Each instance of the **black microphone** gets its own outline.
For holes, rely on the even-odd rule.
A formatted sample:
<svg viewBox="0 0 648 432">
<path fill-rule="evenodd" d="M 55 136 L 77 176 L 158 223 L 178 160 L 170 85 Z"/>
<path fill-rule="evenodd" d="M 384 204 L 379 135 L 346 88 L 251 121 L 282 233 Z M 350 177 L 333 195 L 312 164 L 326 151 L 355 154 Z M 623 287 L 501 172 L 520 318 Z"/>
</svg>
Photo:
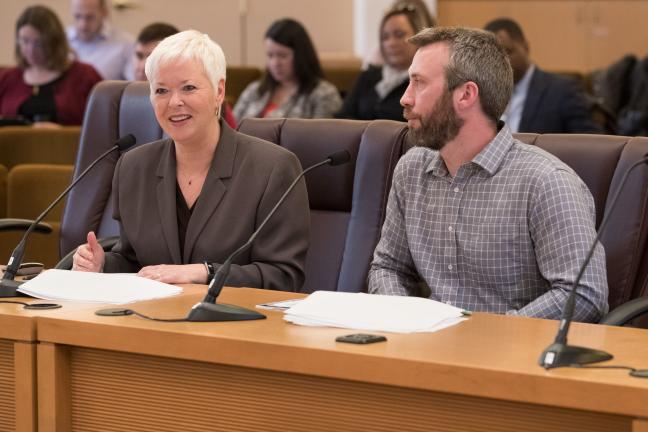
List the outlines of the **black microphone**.
<svg viewBox="0 0 648 432">
<path fill-rule="evenodd" d="M 609 210 L 604 217 L 594 240 L 574 282 L 567 301 L 564 308 L 557 335 L 553 343 L 543 351 L 538 362 L 544 369 L 601 362 L 613 359 L 612 355 L 604 351 L 576 346 L 567 345 L 567 336 L 573 317 L 575 306 L 577 287 L 594 253 L 596 247 L 611 215 L 622 190 L 630 173 L 637 167 L 648 162 L 648 153 L 642 159 L 634 163 L 625 173 L 609 207 Z"/>
<path fill-rule="evenodd" d="M 348 151 L 344 150 L 335 153 L 329 156 L 325 160 L 311 166 L 306 169 L 295 179 L 251 236 L 248 241 L 232 253 L 225 261 L 217 271 L 209 285 L 207 293 L 203 301 L 193 306 L 187 317 L 187 321 L 198 322 L 207 322 L 230 321 L 262 319 L 266 317 L 255 311 L 232 305 L 220 304 L 215 303 L 224 285 L 227 278 L 232 260 L 251 245 L 259 233 L 293 189 L 301 178 L 310 171 L 323 165 L 329 165 L 334 166 L 344 164 L 350 160 L 350 155 Z"/>
<path fill-rule="evenodd" d="M 0 298 L 5 297 L 14 297 L 18 294 L 16 290 L 22 283 L 14 280 L 14 279 L 23 259 L 27 238 L 41 222 L 53 207 L 60 202 L 77 183 L 98 163 L 108 155 L 116 150 L 125 151 L 135 144 L 136 140 L 132 133 L 117 140 L 115 145 L 101 155 L 88 166 L 34 221 L 33 221 L 24 234 L 21 240 L 10 256 L 7 266 L 0 284 Z"/>
</svg>

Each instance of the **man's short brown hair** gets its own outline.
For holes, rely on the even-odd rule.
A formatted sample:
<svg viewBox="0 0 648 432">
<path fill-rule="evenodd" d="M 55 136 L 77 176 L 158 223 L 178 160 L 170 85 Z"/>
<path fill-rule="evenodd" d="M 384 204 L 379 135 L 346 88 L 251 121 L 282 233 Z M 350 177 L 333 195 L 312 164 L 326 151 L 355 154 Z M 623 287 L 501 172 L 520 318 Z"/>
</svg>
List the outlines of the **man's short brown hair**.
<svg viewBox="0 0 648 432">
<path fill-rule="evenodd" d="M 423 30 L 408 40 L 419 48 L 434 43 L 447 43 L 450 51 L 449 60 L 445 73 L 448 90 L 452 90 L 462 84 L 469 81 L 473 82 L 478 86 L 480 104 L 486 116 L 496 124 L 505 110 L 512 94 L 513 86 L 513 73 L 507 55 L 493 34 L 482 30 L 457 27 L 436 27 Z"/>
</svg>

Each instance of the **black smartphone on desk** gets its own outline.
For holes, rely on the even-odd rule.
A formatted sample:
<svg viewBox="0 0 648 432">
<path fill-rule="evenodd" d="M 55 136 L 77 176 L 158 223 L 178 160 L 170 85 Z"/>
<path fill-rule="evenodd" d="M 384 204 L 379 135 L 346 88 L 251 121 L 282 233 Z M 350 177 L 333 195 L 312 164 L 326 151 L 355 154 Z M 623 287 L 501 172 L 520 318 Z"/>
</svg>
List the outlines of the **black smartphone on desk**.
<svg viewBox="0 0 648 432">
<path fill-rule="evenodd" d="M 358 344 L 367 344 L 386 341 L 387 339 L 385 336 L 368 334 L 359 333 L 357 334 L 351 334 L 337 337 L 336 340 L 338 342 Z"/>
</svg>

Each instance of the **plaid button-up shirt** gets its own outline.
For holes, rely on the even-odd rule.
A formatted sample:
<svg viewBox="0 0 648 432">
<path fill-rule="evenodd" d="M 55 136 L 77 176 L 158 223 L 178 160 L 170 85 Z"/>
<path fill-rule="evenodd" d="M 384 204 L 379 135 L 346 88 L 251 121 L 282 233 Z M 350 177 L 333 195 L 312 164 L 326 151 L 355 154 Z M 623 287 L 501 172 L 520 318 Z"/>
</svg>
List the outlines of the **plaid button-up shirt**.
<svg viewBox="0 0 648 432">
<path fill-rule="evenodd" d="M 513 138 L 508 127 L 504 126 L 495 137 L 472 161 L 461 166 L 454 178 L 450 175 L 439 153 L 427 148 L 413 148 L 400 159 L 395 171 L 381 238 L 375 252 L 369 276 L 369 292 L 392 295 L 416 295 L 423 280 L 430 289 L 430 298 L 470 310 L 558 319 L 579 269 L 596 234 L 594 201 L 586 185 L 572 170 L 557 158 L 539 148 L 521 143 Z M 606 312 L 608 291 L 603 247 L 599 245 L 578 287 L 575 320 L 596 321 Z"/>
</svg>

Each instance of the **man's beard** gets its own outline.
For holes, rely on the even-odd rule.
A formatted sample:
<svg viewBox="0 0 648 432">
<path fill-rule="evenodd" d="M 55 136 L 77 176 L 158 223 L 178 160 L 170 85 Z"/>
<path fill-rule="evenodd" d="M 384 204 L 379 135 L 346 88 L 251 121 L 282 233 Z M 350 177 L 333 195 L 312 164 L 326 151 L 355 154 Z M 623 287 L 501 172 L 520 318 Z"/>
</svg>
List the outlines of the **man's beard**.
<svg viewBox="0 0 648 432">
<path fill-rule="evenodd" d="M 416 128 L 410 127 L 408 138 L 413 146 L 418 146 L 427 147 L 436 150 L 441 150 L 448 142 L 456 137 L 464 123 L 464 120 L 458 117 L 453 107 L 451 92 L 445 91 L 427 116 L 419 118 L 420 123 L 420 127 Z M 406 108 L 406 116 L 410 113 Z"/>
</svg>

